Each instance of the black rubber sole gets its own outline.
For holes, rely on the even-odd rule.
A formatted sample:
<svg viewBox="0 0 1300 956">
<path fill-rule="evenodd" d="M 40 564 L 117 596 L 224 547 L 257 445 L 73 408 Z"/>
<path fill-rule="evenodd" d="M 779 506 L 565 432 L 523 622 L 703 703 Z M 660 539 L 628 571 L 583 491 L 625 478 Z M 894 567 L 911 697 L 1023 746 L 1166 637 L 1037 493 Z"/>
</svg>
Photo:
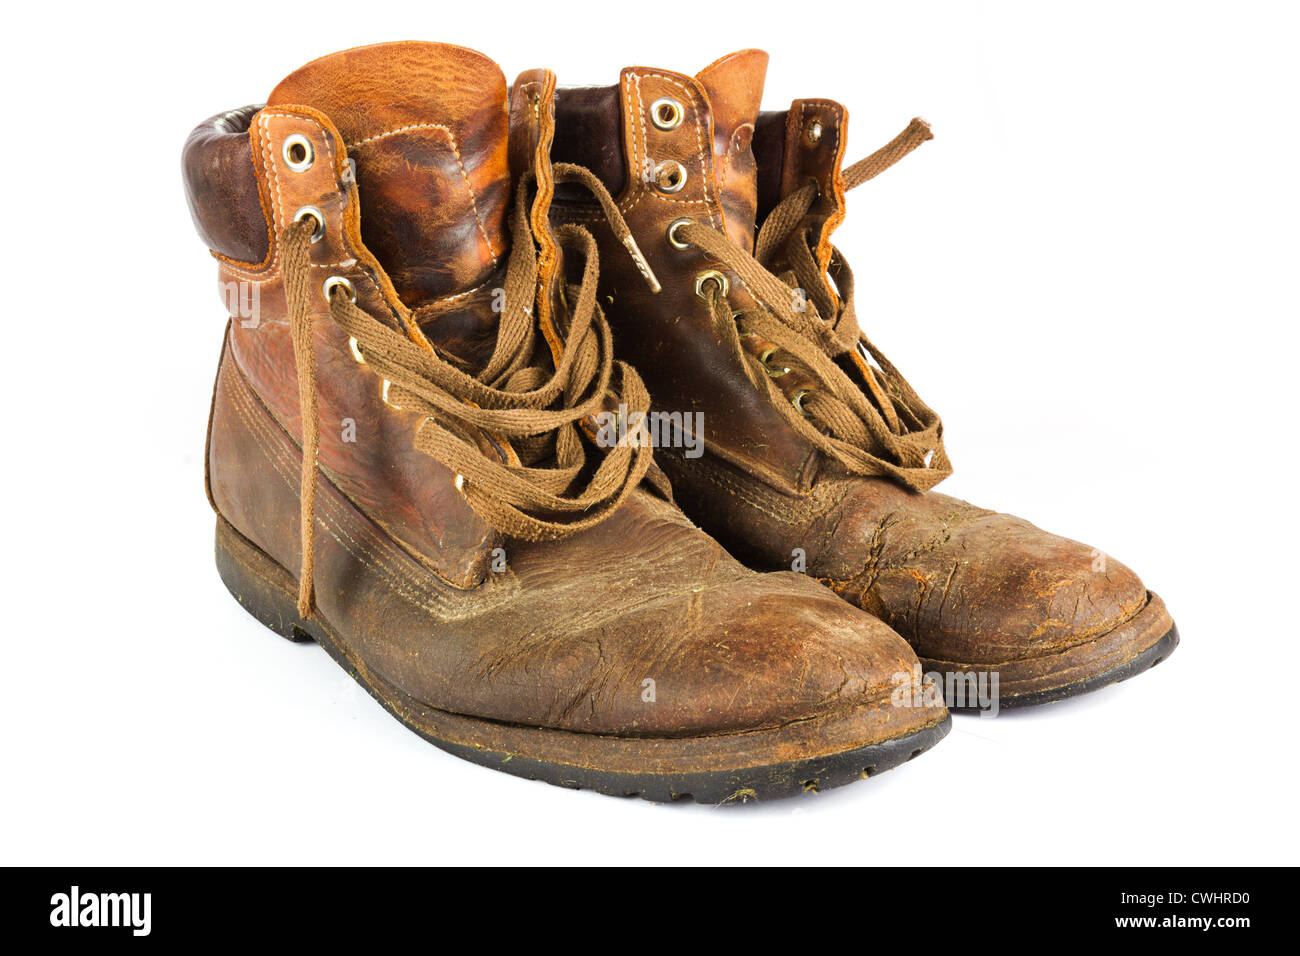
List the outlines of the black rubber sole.
<svg viewBox="0 0 1300 956">
<path fill-rule="evenodd" d="M 1153 668 L 1167 658 L 1178 645 L 1180 638 L 1176 625 L 1153 645 L 1129 660 L 1111 669 L 1073 683 L 1019 695 L 1000 697 L 998 703 L 1000 710 L 1027 708 L 1073 698 L 1128 679 Z M 965 714 L 982 712 L 979 707 L 949 707 L 952 712 Z"/>
<path fill-rule="evenodd" d="M 915 758 L 941 740 L 951 729 L 950 715 L 939 724 L 910 735 L 821 758 L 749 768 L 742 772 L 728 771 L 674 775 L 642 775 L 617 773 L 553 764 L 542 761 L 449 744 L 407 725 L 435 746 L 468 761 L 521 777 L 575 790 L 591 790 L 608 796 L 637 797 L 653 802 L 675 802 L 688 800 L 704 804 L 725 805 L 780 799 L 823 791 L 875 776 Z M 367 688 L 381 704 L 385 701 Z"/>
<path fill-rule="evenodd" d="M 951 717 L 946 714 L 941 720 L 912 733 L 828 755 L 736 769 L 679 773 L 631 773 L 538 759 L 505 749 L 478 744 L 470 745 L 440 737 L 424 726 L 449 721 L 478 725 L 491 733 L 526 732 L 531 729 L 437 711 L 409 698 L 376 676 L 364 674 L 364 667 L 318 621 L 298 618 L 293 594 L 285 593 L 285 581 L 272 579 L 288 573 L 276 568 L 252 566 L 270 560 L 219 518 L 216 552 L 218 571 L 228 590 L 252 616 L 277 634 L 293 641 L 315 641 L 401 724 L 444 751 L 484 767 L 571 789 L 585 789 L 612 796 L 638 797 L 655 802 L 692 801 L 717 805 L 764 801 L 817 792 L 871 777 L 907 762 L 934 746 L 951 730 Z M 653 745 L 642 739 L 621 738 L 629 748 Z"/>
</svg>

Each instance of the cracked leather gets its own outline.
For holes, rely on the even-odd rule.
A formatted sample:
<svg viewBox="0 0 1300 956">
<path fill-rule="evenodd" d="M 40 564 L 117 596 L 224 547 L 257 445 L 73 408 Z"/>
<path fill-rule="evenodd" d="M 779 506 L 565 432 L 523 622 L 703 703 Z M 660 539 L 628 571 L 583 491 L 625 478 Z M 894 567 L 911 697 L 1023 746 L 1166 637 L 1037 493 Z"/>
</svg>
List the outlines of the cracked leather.
<svg viewBox="0 0 1300 956">
<path fill-rule="evenodd" d="M 561 89 L 557 96 L 556 157 L 602 170 L 664 290 L 655 297 L 639 287 L 631 266 L 621 260 L 609 229 L 594 228 L 602 249 L 602 302 L 614 328 L 619 355 L 636 363 L 659 410 L 705 413 L 704 455 L 693 459 L 672 448 L 656 454 L 687 514 L 744 561 L 759 569 L 789 568 L 797 548 L 806 554 L 807 570 L 848 600 L 894 626 L 924 658 L 967 664 L 993 663 L 1046 656 L 1111 631 L 1141 611 L 1149 598 L 1135 573 L 1089 546 L 1042 531 L 1023 519 L 989 511 L 936 492 L 913 493 L 883 478 L 850 476 L 807 446 L 749 383 L 694 290 L 694 277 L 701 269 L 718 267 L 694 249 L 676 250 L 665 236 L 671 221 L 684 214 L 721 228 L 743 245 L 755 223 L 736 221 L 752 209 L 763 217 L 783 196 L 815 179 L 820 192 L 806 219 L 818 259 L 829 261 L 831 233 L 844 216 L 843 160 L 848 111 L 830 100 L 796 100 L 789 110 L 760 112 L 754 89 L 762 90 L 761 61 L 748 51 L 721 59 L 695 78 L 662 70 L 628 68 L 615 90 Z M 693 177 L 679 193 L 666 197 L 634 178 L 645 153 L 681 158 Z M 676 96 L 688 107 L 688 121 L 674 131 L 657 130 L 645 111 L 657 96 Z M 722 134 L 749 124 L 745 158 L 731 157 L 724 185 L 716 144 L 745 142 Z M 566 221 L 590 221 L 591 212 L 574 200 L 552 211 Z M 750 304 L 747 294 L 732 274 L 730 292 L 733 309 Z M 612 152 L 621 148 L 623 176 L 612 176 Z M 814 118 L 821 123 L 820 138 L 803 135 Z"/>
<path fill-rule="evenodd" d="M 383 404 L 377 377 L 352 357 L 322 298 L 315 305 L 321 435 L 315 587 L 317 611 L 380 676 L 418 700 L 448 712 L 519 724 L 591 733 L 651 737 L 728 734 L 864 708 L 876 711 L 882 739 L 933 723 L 936 716 L 887 706 L 895 674 L 911 672 L 916 657 L 899 635 L 801 574 L 755 572 L 736 561 L 670 503 L 640 489 L 605 523 L 558 542 L 530 543 L 501 537 L 468 508 L 445 466 L 413 450 L 414 416 Z M 491 311 L 477 291 L 492 270 L 490 251 L 508 254 L 493 197 L 511 196 L 509 164 L 536 175 L 539 195 L 549 192 L 554 76 L 541 70 L 523 75 L 509 100 L 496 65 L 440 44 L 402 44 L 354 51 L 316 62 L 282 83 L 264 110 L 247 113 L 233 129 L 208 124 L 186 146 L 186 169 L 225 169 L 223 185 L 187 174 L 197 222 L 219 223 L 224 206 L 236 209 L 247 230 L 216 249 L 222 280 L 255 283 L 261 300 L 257 322 L 233 315 L 220 361 L 207 449 L 209 495 L 219 515 L 293 577 L 300 565 L 299 502 L 301 424 L 277 245 L 296 208 L 316 205 L 327 219 L 324 239 L 310 247 L 314 273 L 345 275 L 356 285 L 359 306 L 416 337 L 420 321 L 438 348 L 448 347 L 472 366 Z M 544 285 L 538 317 L 554 335 L 560 271 L 542 202 L 535 210 Z M 427 124 L 454 131 L 479 207 L 472 209 L 443 134 L 372 138 L 388 129 Z M 316 165 L 301 174 L 286 171 L 282 155 L 285 138 L 305 135 L 316 150 Z M 426 183 L 455 200 L 441 206 L 419 191 Z M 363 145 L 352 183 L 347 161 L 359 139 Z M 263 230 L 270 241 L 261 259 L 249 254 Z M 369 102 L 402 80 L 402 97 Z M 338 437 L 345 418 L 355 424 L 355 442 Z M 642 696 L 647 677 L 657 684 L 653 707 Z M 504 571 L 491 570 L 493 548 L 503 549 Z M 396 181 L 386 179 L 393 165 L 404 165 Z"/>
</svg>

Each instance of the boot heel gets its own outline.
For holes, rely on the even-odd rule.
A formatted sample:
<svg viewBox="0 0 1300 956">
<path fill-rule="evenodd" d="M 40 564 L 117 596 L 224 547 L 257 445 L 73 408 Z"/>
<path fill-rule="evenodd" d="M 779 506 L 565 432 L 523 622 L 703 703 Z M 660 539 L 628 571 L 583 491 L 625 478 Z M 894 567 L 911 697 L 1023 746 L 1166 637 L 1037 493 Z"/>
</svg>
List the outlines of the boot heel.
<svg viewBox="0 0 1300 956">
<path fill-rule="evenodd" d="M 297 582 L 287 571 L 242 535 L 222 517 L 217 516 L 215 554 L 219 575 L 229 591 L 253 617 L 279 635 L 293 641 L 313 640 L 297 613 Z"/>
</svg>

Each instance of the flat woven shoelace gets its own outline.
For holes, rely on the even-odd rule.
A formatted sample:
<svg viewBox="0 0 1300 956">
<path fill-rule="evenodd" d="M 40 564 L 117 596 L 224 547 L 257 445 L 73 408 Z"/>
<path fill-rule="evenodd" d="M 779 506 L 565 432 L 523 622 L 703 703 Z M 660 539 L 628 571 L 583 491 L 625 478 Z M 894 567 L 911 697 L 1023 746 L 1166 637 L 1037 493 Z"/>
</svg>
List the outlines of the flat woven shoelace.
<svg viewBox="0 0 1300 956">
<path fill-rule="evenodd" d="M 329 299 L 328 318 L 353 339 L 366 366 L 387 383 L 386 402 L 425 417 L 414 435 L 414 446 L 457 473 L 457 486 L 475 512 L 489 525 L 505 535 L 531 540 L 558 539 L 594 526 L 615 511 L 644 478 L 668 495 L 662 474 L 652 467 L 652 449 L 634 441 L 611 447 L 592 468 L 579 423 L 610 405 L 622 402 L 631 413 L 648 413 L 651 400 L 639 376 L 630 366 L 614 360 L 610 329 L 596 301 L 598 258 L 595 242 L 584 229 L 568 226 L 556 230 L 556 241 L 583 254 L 585 264 L 563 335 L 563 351 L 556 359 L 539 334 L 533 307 L 537 297 L 538 255 L 527 213 L 527 182 L 520 183 L 511 221 L 512 244 L 494 350 L 483 370 L 471 376 L 440 357 L 434 348 L 400 333 L 359 308 L 345 292 L 335 291 Z M 314 599 L 315 505 L 318 470 L 319 426 L 312 302 L 316 287 L 310 268 L 310 241 L 317 224 L 309 219 L 290 225 L 283 237 L 285 284 L 302 414 L 303 454 L 300 504 L 302 559 L 298 611 L 310 617 Z M 483 453 L 473 431 L 483 432 L 507 449 L 505 462 Z M 631 237 L 620 216 L 616 228 Z M 633 242 L 628 251 L 644 264 Z"/>
<path fill-rule="evenodd" d="M 853 307 L 853 275 L 839 250 L 833 250 L 828 273 L 839 294 L 837 303 L 816 260 L 805 218 L 819 194 L 817 182 L 812 181 L 783 199 L 768 216 L 758 234 L 752 256 L 720 231 L 692 220 L 675 229 L 675 238 L 697 247 L 735 273 L 761 306 L 734 313 L 719 283 L 709 283 L 709 303 L 720 333 L 729 343 L 755 387 L 767 393 L 792 427 L 814 446 L 855 474 L 888 476 L 917 491 L 928 490 L 952 472 L 942 444 L 942 424 L 888 359 L 860 331 Z M 888 145 L 842 171 L 845 188 L 851 189 L 879 174 L 932 136 L 926 122 L 916 119 Z M 801 391 L 797 403 L 783 393 L 769 373 L 769 365 L 743 346 L 742 336 L 753 334 L 773 344 L 784 364 L 797 366 L 817 380 L 817 387 Z M 860 383 L 848 375 L 842 362 L 859 372 Z M 784 253 L 780 276 L 775 261 Z"/>
</svg>

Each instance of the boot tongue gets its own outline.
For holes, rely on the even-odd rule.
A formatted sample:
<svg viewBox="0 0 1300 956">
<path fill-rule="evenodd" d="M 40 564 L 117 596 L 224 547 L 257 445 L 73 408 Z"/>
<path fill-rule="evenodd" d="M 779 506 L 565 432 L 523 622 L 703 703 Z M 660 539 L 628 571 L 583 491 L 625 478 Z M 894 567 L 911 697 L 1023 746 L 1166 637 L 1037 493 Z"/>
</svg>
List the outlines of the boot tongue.
<svg viewBox="0 0 1300 956">
<path fill-rule="evenodd" d="M 304 105 L 324 113 L 338 129 L 356 166 L 363 241 L 387 272 L 404 303 L 411 308 L 473 288 L 485 281 L 508 252 L 505 214 L 509 200 L 507 93 L 504 75 L 494 62 L 474 51 L 452 45 L 402 41 L 355 48 L 314 60 L 283 80 L 268 97 L 268 105 Z"/>
<path fill-rule="evenodd" d="M 757 203 L 757 169 L 751 145 L 760 105 L 769 56 L 761 50 L 749 49 L 725 56 L 702 70 L 696 77 L 708 96 L 714 128 L 713 147 L 715 162 L 715 178 L 729 237 L 747 251 L 752 251 Z"/>
</svg>

